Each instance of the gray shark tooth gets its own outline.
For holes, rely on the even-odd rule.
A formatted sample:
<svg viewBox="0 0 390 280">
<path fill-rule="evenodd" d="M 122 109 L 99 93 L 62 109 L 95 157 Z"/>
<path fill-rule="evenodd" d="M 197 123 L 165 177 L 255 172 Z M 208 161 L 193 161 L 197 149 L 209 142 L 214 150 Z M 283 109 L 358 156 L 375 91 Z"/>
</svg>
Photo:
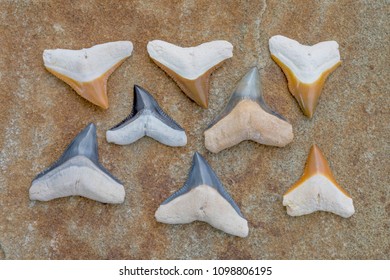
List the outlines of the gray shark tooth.
<svg viewBox="0 0 390 280">
<path fill-rule="evenodd" d="M 57 198 L 75 195 L 81 196 L 105 203 L 121 203 L 124 201 L 125 193 L 122 183 L 114 177 L 100 164 L 98 156 L 98 146 L 96 138 L 96 129 L 95 125 L 91 123 L 78 134 L 67 148 L 59 160 L 50 167 L 39 174 L 33 181 L 29 192 L 31 200 L 35 200 L 48 201 Z"/>
<path fill-rule="evenodd" d="M 121 122 L 106 132 L 106 138 L 108 142 L 110 142 L 121 145 L 126 145 L 134 142 L 146 135 L 158 141 L 163 144 L 170 146 L 185 146 L 187 142 L 187 138 L 184 129 L 180 126 L 162 110 L 152 95 L 140 86 L 134 85 L 134 96 L 133 109 L 130 115 Z"/>
<path fill-rule="evenodd" d="M 157 221 L 170 224 L 181 224 L 190 223 L 197 220 L 206 222 L 216 228 L 233 235 L 244 237 L 248 236 L 248 225 L 247 221 L 243 216 L 239 208 L 227 192 L 213 170 L 202 156 L 197 151 L 193 157 L 193 163 L 187 180 L 183 187 L 168 198 L 160 205 L 155 214 Z"/>
<path fill-rule="evenodd" d="M 238 84 L 227 105 L 217 118 L 210 124 L 204 133 L 205 137 L 205 144 L 207 149 L 212 152 L 217 153 L 222 150 L 236 145 L 245 140 L 251 140 L 261 144 L 282 147 L 293 141 L 293 133 L 291 124 L 288 123 L 284 117 L 270 109 L 262 96 L 259 73 L 257 67 L 253 67 L 241 80 Z"/>
</svg>

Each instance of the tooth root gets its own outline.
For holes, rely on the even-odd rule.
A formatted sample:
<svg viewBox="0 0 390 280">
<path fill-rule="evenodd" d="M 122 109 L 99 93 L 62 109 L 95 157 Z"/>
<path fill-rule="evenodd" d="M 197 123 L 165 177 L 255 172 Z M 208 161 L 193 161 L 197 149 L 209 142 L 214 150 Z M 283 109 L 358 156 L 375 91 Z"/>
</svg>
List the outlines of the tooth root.
<svg viewBox="0 0 390 280">
<path fill-rule="evenodd" d="M 292 216 L 298 216 L 312 213 L 316 211 L 328 211 L 346 218 L 351 216 L 355 212 L 352 199 L 348 192 L 339 185 L 334 178 L 334 177 L 327 161 L 317 146 L 313 145 L 310 151 L 302 177 L 283 195 L 283 205 L 287 207 L 287 213 Z"/>
<path fill-rule="evenodd" d="M 285 74 L 287 78 L 288 82 L 288 87 L 291 93 L 296 99 L 300 107 L 303 112 L 307 117 L 312 118 L 321 95 L 324 84 L 327 78 L 342 62 L 337 63 L 331 68 L 323 72 L 319 78 L 315 82 L 311 83 L 304 83 L 299 80 L 290 69 L 284 64 L 275 56 L 271 55 L 272 59 L 279 65 Z"/>
</svg>

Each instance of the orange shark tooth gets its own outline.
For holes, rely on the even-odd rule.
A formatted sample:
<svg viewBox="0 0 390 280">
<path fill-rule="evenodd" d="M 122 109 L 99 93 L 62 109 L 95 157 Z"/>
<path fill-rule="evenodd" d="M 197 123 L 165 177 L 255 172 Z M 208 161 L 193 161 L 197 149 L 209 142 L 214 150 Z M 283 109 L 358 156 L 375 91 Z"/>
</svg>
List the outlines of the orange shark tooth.
<svg viewBox="0 0 390 280">
<path fill-rule="evenodd" d="M 283 195 L 283 205 L 287 207 L 287 213 L 292 216 L 298 216 L 312 213 L 316 211 L 324 211 L 331 212 L 346 218 L 352 216 L 355 212 L 351 196 L 338 184 L 334 178 L 327 161 L 317 146 L 313 145 L 310 151 L 302 177 Z"/>
<path fill-rule="evenodd" d="M 71 86 L 78 94 L 92 103 L 106 109 L 108 108 L 107 85 L 107 79 L 116 68 L 119 67 L 124 60 L 131 55 L 133 48 L 131 41 L 117 41 L 93 46 L 92 48 L 77 50 L 58 49 L 50 50 L 45 50 L 43 54 L 44 65 L 48 71 Z"/>
<path fill-rule="evenodd" d="M 310 118 L 313 116 L 315 110 L 325 82 L 327 78 L 341 63 L 338 43 L 334 41 L 329 41 L 321 42 L 312 46 L 301 45 L 299 42 L 280 35 L 270 37 L 269 44 L 272 59 L 281 67 L 287 78 L 288 82 L 288 86 L 291 93 L 296 99 L 305 115 Z"/>
<path fill-rule="evenodd" d="M 232 52 L 233 48 L 232 44 L 226 41 L 221 40 L 208 42 L 194 47 L 183 48 L 164 41 L 156 40 L 149 42 L 147 46 L 148 53 L 153 61 L 171 77 L 188 97 L 204 108 L 208 108 L 209 82 L 210 74 L 223 63 L 223 61 L 233 56 Z"/>
</svg>

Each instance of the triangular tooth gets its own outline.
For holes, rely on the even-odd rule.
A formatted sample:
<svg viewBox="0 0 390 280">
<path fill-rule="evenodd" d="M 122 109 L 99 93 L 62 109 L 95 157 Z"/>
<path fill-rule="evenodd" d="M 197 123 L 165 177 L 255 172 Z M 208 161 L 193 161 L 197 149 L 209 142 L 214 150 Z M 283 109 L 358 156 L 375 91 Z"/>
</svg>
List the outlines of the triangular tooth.
<svg viewBox="0 0 390 280">
<path fill-rule="evenodd" d="M 100 163 L 98 157 L 98 149 L 96 137 L 96 129 L 95 125 L 91 123 L 78 134 L 67 148 L 59 160 L 50 167 L 39 174 L 33 181 L 30 190 L 30 199 L 35 200 L 48 201 L 56 198 L 77 195 L 85 197 L 105 203 L 123 203 L 125 194 L 124 188 L 120 181 L 110 174 Z"/>
<path fill-rule="evenodd" d="M 192 166 L 187 180 L 183 187 L 168 198 L 160 205 L 155 214 L 157 221 L 170 224 L 179 224 L 190 223 L 196 220 L 207 222 L 214 227 L 233 235 L 244 237 L 248 236 L 248 225 L 239 208 L 227 192 L 213 170 L 202 156 L 197 151 L 193 157 Z"/>
<path fill-rule="evenodd" d="M 311 148 L 302 177 L 284 194 L 283 201 L 283 205 L 287 207 L 287 213 L 292 216 L 298 216 L 308 214 L 317 211 L 326 211 L 331 212 L 346 218 L 351 216 L 355 212 L 352 199 L 348 192 L 340 186 L 335 180 L 331 170 L 327 161 L 317 146 L 313 145 Z"/>
<path fill-rule="evenodd" d="M 280 35 L 270 37 L 269 44 L 272 59 L 283 69 L 288 81 L 288 86 L 291 93 L 296 99 L 305 115 L 312 119 L 315 110 L 325 82 L 328 76 L 341 64 L 337 41 L 331 41 L 321 42 L 315 45 L 311 46 L 302 45 L 296 41 Z"/>
<path fill-rule="evenodd" d="M 171 77 L 175 81 L 185 94 L 199 105 L 208 109 L 209 83 L 209 78 L 212 72 L 221 65 L 223 61 L 233 56 L 233 46 L 229 42 L 220 40 L 204 43 L 195 47 L 184 48 L 159 40 L 149 41 L 147 47 L 148 53 L 153 61 Z"/>
<path fill-rule="evenodd" d="M 261 89 L 259 73 L 257 68 L 253 67 L 249 71 L 240 81 L 237 86 L 224 110 L 213 120 L 204 133 L 205 137 L 205 145 L 208 150 L 215 153 L 238 144 L 245 140 L 251 140 L 261 144 L 282 147 L 291 142 L 293 138 L 292 126 L 288 123 L 284 117 L 270 109 L 263 97 Z"/>
<path fill-rule="evenodd" d="M 50 50 L 45 50 L 43 54 L 44 65 L 48 71 L 71 86 L 78 94 L 92 103 L 106 109 L 108 108 L 107 85 L 107 79 L 111 74 L 125 59 L 131 55 L 133 48 L 131 41 L 117 41 L 93 46 L 87 49 L 75 50 L 60 49 Z"/>
<path fill-rule="evenodd" d="M 187 142 L 187 138 L 184 129 L 179 125 L 163 111 L 151 94 L 141 87 L 136 85 L 134 87 L 134 99 L 132 111 L 128 117 L 106 132 L 106 138 L 108 142 L 120 145 L 125 145 L 133 143 L 146 135 L 158 141 L 163 144 L 174 147 L 179 146 L 185 146 Z"/>
</svg>

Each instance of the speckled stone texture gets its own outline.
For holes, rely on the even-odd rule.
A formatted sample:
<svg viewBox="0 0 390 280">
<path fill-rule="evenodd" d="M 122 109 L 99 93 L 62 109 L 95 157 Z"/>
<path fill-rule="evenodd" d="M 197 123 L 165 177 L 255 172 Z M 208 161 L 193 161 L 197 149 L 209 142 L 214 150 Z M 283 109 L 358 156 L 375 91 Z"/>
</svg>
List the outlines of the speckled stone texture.
<svg viewBox="0 0 390 280">
<path fill-rule="evenodd" d="M 390 259 L 389 82 L 389 1 L 202 1 L 141 1 L 0 1 L 0 259 Z M 72 139 L 90 121 L 97 125 L 100 157 L 102 164 L 125 184 L 126 200 L 123 205 L 107 205 L 79 197 L 67 197 L 44 203 L 29 201 L 28 192 L 33 177 L 59 157 Z M 295 136 L 294 141 L 285 148 L 278 148 L 247 142 L 213 155 L 205 150 L 203 133 L 208 124 L 223 108 L 239 80 L 253 66 L 259 66 L 266 102 L 291 122 Z M 169 225 L 156 222 L 153 214 L 162 201 L 184 184 L 195 150 L 204 155 L 249 222 L 249 237 L 243 238 L 233 237 L 200 222 L 184 225 Z M 132 40 L 135 52 L 112 75 L 108 82 L 109 109 L 105 111 L 81 98 L 66 84 L 45 70 L 42 60 L 43 49 L 64 48 L 77 49 L 115 40 Z M 292 95 L 288 92 L 286 77 L 269 55 L 268 38 L 280 33 L 307 45 L 326 40 L 336 40 L 340 46 L 342 65 L 328 78 L 313 119 L 306 119 Z M 146 49 L 147 41 L 161 39 L 183 46 L 191 46 L 217 39 L 229 40 L 234 46 L 234 57 L 226 62 L 211 76 L 210 109 L 202 109 L 182 93 L 178 87 L 148 56 Z M 310 147 L 317 143 L 329 161 L 336 179 L 353 197 L 356 213 L 349 219 L 322 212 L 300 217 L 289 217 L 282 205 L 282 194 L 301 176 Z M 149 138 L 144 138 L 129 146 L 119 146 L 106 143 L 105 131 L 126 117 L 132 105 L 134 83 L 153 93 L 160 106 L 187 131 L 188 144 L 182 148 L 167 147 Z"/>
</svg>

